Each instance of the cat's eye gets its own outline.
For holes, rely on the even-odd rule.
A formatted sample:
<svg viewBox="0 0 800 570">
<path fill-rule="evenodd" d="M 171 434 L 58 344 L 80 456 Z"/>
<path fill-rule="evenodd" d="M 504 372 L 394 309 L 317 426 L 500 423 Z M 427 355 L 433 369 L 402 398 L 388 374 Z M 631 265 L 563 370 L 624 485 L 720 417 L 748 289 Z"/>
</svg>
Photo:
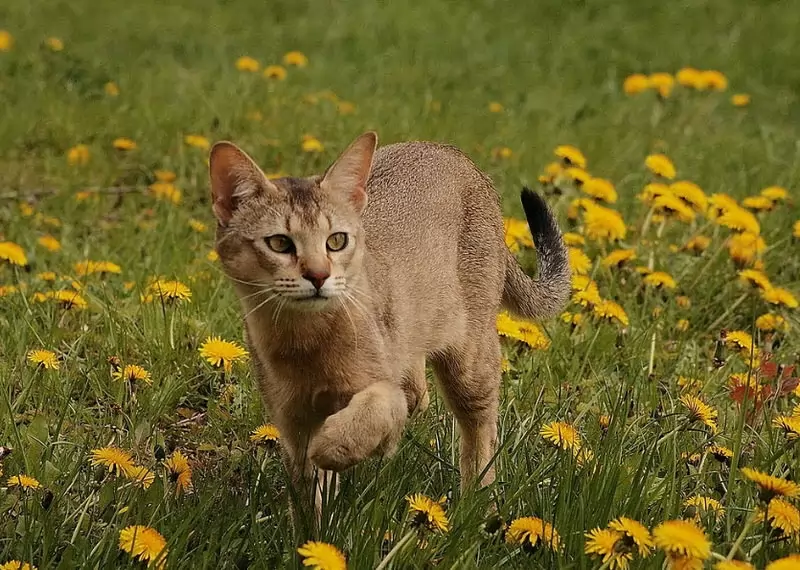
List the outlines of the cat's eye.
<svg viewBox="0 0 800 570">
<path fill-rule="evenodd" d="M 290 253 L 294 249 L 294 245 L 291 239 L 284 235 L 273 235 L 265 238 L 266 243 L 271 250 L 277 253 Z"/>
<path fill-rule="evenodd" d="M 347 246 L 348 242 L 348 237 L 346 233 L 342 232 L 337 232 L 329 236 L 326 243 L 327 249 L 331 251 L 339 251 L 343 249 Z"/>
</svg>

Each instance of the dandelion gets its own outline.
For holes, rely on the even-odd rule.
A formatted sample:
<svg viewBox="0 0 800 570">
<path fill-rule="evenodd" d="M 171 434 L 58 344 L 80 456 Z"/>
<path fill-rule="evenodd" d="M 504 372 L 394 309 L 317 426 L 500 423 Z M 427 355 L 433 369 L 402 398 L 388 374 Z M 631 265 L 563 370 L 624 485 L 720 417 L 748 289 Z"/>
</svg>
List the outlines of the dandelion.
<svg viewBox="0 0 800 570">
<path fill-rule="evenodd" d="M 285 80 L 287 76 L 287 69 L 280 65 L 269 65 L 264 69 L 263 74 L 264 77 L 281 81 Z"/>
<path fill-rule="evenodd" d="M 201 135 L 191 134 L 185 136 L 184 139 L 185 144 L 203 150 L 208 150 L 210 147 L 210 143 L 208 139 Z"/>
<path fill-rule="evenodd" d="M 95 273 L 106 274 L 120 274 L 122 270 L 120 266 L 112 262 L 106 261 L 95 261 L 87 260 L 74 264 L 74 270 L 78 276 L 84 276 Z"/>
<path fill-rule="evenodd" d="M 525 550 L 534 550 L 539 544 L 543 544 L 555 551 L 561 550 L 561 539 L 558 533 L 551 524 L 537 517 L 524 517 L 515 519 L 511 522 L 506 532 L 506 543 L 522 546 Z"/>
<path fill-rule="evenodd" d="M 501 103 L 497 102 L 490 102 L 488 106 L 488 108 L 489 112 L 494 113 L 501 113 L 504 111 L 504 107 Z"/>
<path fill-rule="evenodd" d="M 665 154 L 654 154 L 646 156 L 645 165 L 653 174 L 670 180 L 675 178 L 676 172 L 675 168 L 671 160 Z"/>
<path fill-rule="evenodd" d="M 675 289 L 678 285 L 672 276 L 665 272 L 659 271 L 655 271 L 645 276 L 643 282 L 647 285 L 657 288 L 668 289 Z"/>
<path fill-rule="evenodd" d="M 555 148 L 554 154 L 564 162 L 567 166 L 575 166 L 581 169 L 585 169 L 587 164 L 586 158 L 583 154 L 577 147 L 570 145 L 560 145 Z"/>
<path fill-rule="evenodd" d="M 155 474 L 146 467 L 134 465 L 131 469 L 125 472 L 125 476 L 132 481 L 134 486 L 141 488 L 145 490 L 151 486 L 155 479 Z"/>
<path fill-rule="evenodd" d="M 748 209 L 758 212 L 764 212 L 772 210 L 775 206 L 775 202 L 764 196 L 759 195 L 757 196 L 751 196 L 747 197 L 742 200 L 742 206 Z"/>
<path fill-rule="evenodd" d="M 610 300 L 604 300 L 594 306 L 592 310 L 596 317 L 607 319 L 610 321 L 616 321 L 621 325 L 625 327 L 629 325 L 629 320 L 627 314 L 621 306 L 615 302 Z"/>
<path fill-rule="evenodd" d="M 0 242 L 0 260 L 4 260 L 12 265 L 27 266 L 28 262 L 24 250 L 14 242 L 6 241 L 4 242 Z"/>
<path fill-rule="evenodd" d="M 169 280 L 157 279 L 149 285 L 143 298 L 143 302 L 152 302 L 157 298 L 164 302 L 186 301 L 190 301 L 192 296 L 191 291 L 187 286 L 180 282 L 175 280 Z"/>
<path fill-rule="evenodd" d="M 581 168 L 571 166 L 563 170 L 564 175 L 577 186 L 581 187 L 592 178 L 590 174 Z M 552 164 L 547 166 L 556 169 L 554 175 L 558 175 L 563 167 L 558 163 L 550 163 Z M 602 187 L 598 190 L 602 191 Z"/>
<path fill-rule="evenodd" d="M 766 511 L 768 522 L 773 528 L 777 528 L 786 536 L 800 535 L 800 511 L 793 505 L 787 501 L 778 497 L 770 499 Z M 758 522 L 763 522 L 765 513 L 759 509 L 755 519 Z"/>
<path fill-rule="evenodd" d="M 529 247 L 533 247 L 534 244 L 526 221 L 513 218 L 504 218 L 503 222 L 505 241 L 507 247 L 513 252 L 519 251 L 520 246 Z"/>
<path fill-rule="evenodd" d="M 55 370 L 59 369 L 59 363 L 55 353 L 51 351 L 43 349 L 36 349 L 28 352 L 27 357 L 28 362 L 37 368 L 50 369 Z"/>
<path fill-rule="evenodd" d="M 572 273 L 582 275 L 588 273 L 589 269 L 591 269 L 591 261 L 587 255 L 580 249 L 573 247 L 568 247 L 568 257 L 569 263 Z"/>
<path fill-rule="evenodd" d="M 422 494 L 415 494 L 406 497 L 409 507 L 409 511 L 412 517 L 412 525 L 416 527 L 424 527 L 432 531 L 439 532 L 447 532 L 449 527 L 449 522 L 447 517 L 441 504 Z"/>
<path fill-rule="evenodd" d="M 715 433 L 717 429 L 716 421 L 718 414 L 717 410 L 707 404 L 700 399 L 689 394 L 685 394 L 680 398 L 680 402 L 687 408 L 687 417 L 692 422 L 697 421 L 701 422 L 710 428 Z"/>
<path fill-rule="evenodd" d="M 716 563 L 714 567 L 715 570 L 756 570 L 754 566 L 747 562 L 736 560 L 723 560 Z"/>
<path fill-rule="evenodd" d="M 591 177 L 582 183 L 581 190 L 594 198 L 610 203 L 614 203 L 618 200 L 618 195 L 614 186 L 610 181 L 600 178 Z"/>
<path fill-rule="evenodd" d="M 153 381 L 149 372 L 141 366 L 135 365 L 127 365 L 120 371 L 112 373 L 112 377 L 118 380 L 125 380 L 131 383 L 142 382 L 148 385 L 151 385 Z"/>
<path fill-rule="evenodd" d="M 788 197 L 788 193 L 786 189 L 782 187 L 776 186 L 770 186 L 761 190 L 760 195 L 767 198 L 773 202 L 786 200 Z"/>
<path fill-rule="evenodd" d="M 688 330 L 690 326 L 690 323 L 688 319 L 679 319 L 676 323 L 676 329 L 680 332 L 684 332 Z"/>
<path fill-rule="evenodd" d="M 674 217 L 683 222 L 690 222 L 694 220 L 695 216 L 695 212 L 680 199 L 675 195 L 671 193 L 667 193 L 657 197 L 653 202 L 654 211 L 665 215 Z"/>
<path fill-rule="evenodd" d="M 746 232 L 733 235 L 728 241 L 727 245 L 730 257 L 739 265 L 745 265 L 749 264 L 766 249 L 766 245 L 763 239 L 757 234 Z"/>
<path fill-rule="evenodd" d="M 263 444 L 276 445 L 280 437 L 280 431 L 274 424 L 263 424 L 251 432 L 250 437 L 250 441 L 259 444 Z"/>
<path fill-rule="evenodd" d="M 200 355 L 211 365 L 218 368 L 222 366 L 226 373 L 230 373 L 233 363 L 243 360 L 248 356 L 248 352 L 238 344 L 234 342 L 223 340 L 219 337 L 208 337 L 201 346 L 199 350 Z"/>
<path fill-rule="evenodd" d="M 310 135 L 304 135 L 301 143 L 301 147 L 304 152 L 312 152 L 316 153 L 324 151 L 324 147 L 320 141 L 316 138 Z"/>
<path fill-rule="evenodd" d="M 30 564 L 26 562 L 22 562 L 17 560 L 12 560 L 0 565 L 0 570 L 37 570 L 37 567 Z M 2 49 L 2 45 L 0 42 L 0 51 L 4 51 Z M 0 30 L 0 40 L 1 42 L 2 35 Z"/>
<path fill-rule="evenodd" d="M 283 57 L 284 64 L 288 66 L 305 67 L 308 65 L 308 59 L 302 52 L 298 51 L 291 51 L 286 53 Z"/>
<path fill-rule="evenodd" d="M 216 250 L 211 249 L 206 256 L 206 259 L 211 262 L 215 262 L 219 260 L 219 255 Z"/>
<path fill-rule="evenodd" d="M 800 485 L 791 481 L 781 478 L 776 477 L 748 467 L 744 467 L 740 469 L 744 476 L 753 482 L 759 487 L 760 493 L 760 499 L 766 503 L 776 496 L 784 496 L 788 498 L 794 498 L 800 496 Z"/>
<path fill-rule="evenodd" d="M 759 316 L 755 321 L 755 325 L 759 330 L 767 332 L 772 331 L 781 331 L 785 332 L 789 330 L 789 325 L 784 317 L 771 313 L 767 313 Z"/>
<path fill-rule="evenodd" d="M 597 528 L 585 534 L 587 539 L 584 550 L 586 554 L 600 556 L 603 566 L 612 570 L 625 570 L 633 558 L 633 554 L 626 550 L 620 549 L 620 543 L 622 539 L 622 535 L 614 530 Z"/>
<path fill-rule="evenodd" d="M 58 239 L 51 235 L 47 234 L 48 235 L 41 236 L 37 241 L 38 244 L 49 251 L 56 252 L 60 250 L 62 246 Z"/>
<path fill-rule="evenodd" d="M 52 291 L 45 293 L 36 293 L 33 297 L 33 302 L 44 302 L 48 300 L 54 300 L 63 308 L 68 310 L 73 308 L 78 309 L 84 309 L 89 306 L 85 298 L 80 295 L 77 291 L 65 290 L 60 290 L 58 291 Z"/>
<path fill-rule="evenodd" d="M 623 91 L 628 95 L 634 95 L 645 91 L 650 88 L 650 82 L 647 76 L 638 73 L 627 76 L 623 83 Z"/>
<path fill-rule="evenodd" d="M 716 224 L 739 231 L 757 235 L 760 233 L 760 225 L 754 215 L 747 210 L 741 207 L 728 210 L 716 219 Z"/>
<path fill-rule="evenodd" d="M 23 474 L 19 474 L 8 478 L 6 483 L 8 487 L 18 487 L 24 490 L 34 490 L 40 488 L 41 486 L 40 482 L 36 479 L 30 476 Z"/>
<path fill-rule="evenodd" d="M 728 86 L 728 81 L 724 74 L 715 70 L 708 70 L 706 71 L 702 71 L 700 77 L 700 82 L 710 89 L 718 91 L 724 91 Z"/>
<path fill-rule="evenodd" d="M 336 547 L 330 544 L 316 541 L 308 541 L 296 550 L 303 558 L 302 562 L 304 566 L 311 567 L 315 570 L 346 570 L 347 564 L 344 554 Z"/>
<path fill-rule="evenodd" d="M 104 84 L 104 93 L 110 97 L 116 97 L 120 94 L 120 90 L 118 85 L 114 81 L 110 81 Z"/>
<path fill-rule="evenodd" d="M 165 561 L 168 551 L 164 537 L 157 531 L 150 527 L 139 525 L 135 525 L 127 527 L 120 531 L 119 540 L 119 548 L 127 553 L 133 558 L 148 563 L 148 566 L 153 565 L 155 568 L 160 569 L 165 567 Z"/>
<path fill-rule="evenodd" d="M 711 544 L 702 529 L 691 521 L 681 520 L 671 520 L 660 524 L 653 531 L 654 544 L 666 552 L 670 568 L 702 568 L 702 561 L 706 560 L 711 554 Z"/>
<path fill-rule="evenodd" d="M 84 165 L 88 163 L 90 156 L 89 147 L 84 144 L 79 144 L 72 147 L 67 151 L 67 162 L 71 165 Z"/>
<path fill-rule="evenodd" d="M 575 451 L 580 449 L 582 445 L 580 434 L 575 427 L 568 423 L 556 421 L 543 425 L 540 430 L 540 435 L 554 446 L 567 450 Z"/>
<path fill-rule="evenodd" d="M 123 137 L 115 139 L 112 143 L 113 148 L 117 150 L 123 151 L 127 151 L 136 150 L 137 146 L 136 142 L 131 139 Z"/>
<path fill-rule="evenodd" d="M 613 530 L 621 534 L 624 540 L 623 541 L 628 548 L 636 548 L 641 557 L 647 557 L 654 546 L 652 537 L 648 529 L 638 521 L 622 516 L 610 522 L 608 526 Z"/>
<path fill-rule="evenodd" d="M 182 197 L 182 193 L 172 182 L 156 181 L 147 188 L 153 196 L 158 199 L 167 201 L 176 204 L 180 204 Z"/>
<path fill-rule="evenodd" d="M 786 557 L 773 561 L 766 566 L 765 570 L 797 570 L 800 566 L 800 554 L 793 554 Z"/>
<path fill-rule="evenodd" d="M 13 45 L 14 40 L 12 35 L 6 30 L 0 29 L 0 52 L 6 52 L 10 51 Z"/>
<path fill-rule="evenodd" d="M 746 284 L 762 289 L 770 289 L 772 286 L 768 278 L 763 272 L 752 269 L 747 269 L 745 270 L 739 271 L 738 276 L 740 281 Z"/>
<path fill-rule="evenodd" d="M 205 233 L 208 229 L 207 225 L 203 222 L 199 220 L 193 218 L 188 221 L 190 228 L 198 233 Z"/>
<path fill-rule="evenodd" d="M 783 305 L 789 308 L 793 309 L 798 307 L 798 301 L 791 292 L 786 289 L 779 287 L 770 287 L 770 288 L 762 290 L 761 295 L 764 300 L 768 303 L 778 305 Z"/>
<path fill-rule="evenodd" d="M 109 446 L 92 450 L 90 463 L 94 466 L 102 466 L 107 468 L 109 473 L 119 476 L 124 475 L 132 471 L 135 467 L 131 455 L 127 452 L 116 447 Z"/>
<path fill-rule="evenodd" d="M 177 176 L 174 171 L 166 170 L 155 170 L 153 174 L 157 182 L 171 183 L 176 180 Z"/>
<path fill-rule="evenodd" d="M 688 181 L 678 181 L 673 183 L 669 187 L 669 191 L 695 210 L 700 213 L 705 213 L 708 207 L 708 198 L 700 187 L 695 183 Z"/>
<path fill-rule="evenodd" d="M 243 56 L 236 59 L 235 66 L 237 70 L 245 72 L 257 72 L 260 66 L 259 62 L 255 59 L 251 57 L 247 56 Z"/>
<path fill-rule="evenodd" d="M 498 334 L 517 340 L 526 344 L 530 347 L 534 349 L 546 350 L 551 343 L 538 326 L 531 322 L 513 319 L 507 312 L 502 312 L 497 316 L 496 323 Z"/>
<path fill-rule="evenodd" d="M 705 236 L 695 236 L 688 241 L 683 247 L 684 250 L 696 253 L 701 253 L 707 249 L 711 242 L 711 239 Z"/>
<path fill-rule="evenodd" d="M 661 97 L 666 98 L 671 94 L 675 81 L 671 74 L 662 72 L 658 72 L 650 75 L 648 79 L 650 86 L 656 89 Z"/>
<path fill-rule="evenodd" d="M 624 239 L 626 235 L 627 229 L 622 217 L 617 211 L 598 205 L 594 205 L 586 209 L 583 216 L 584 230 L 584 234 L 590 239 L 600 241 L 607 239 L 611 241 Z"/>
<path fill-rule="evenodd" d="M 800 416 L 778 416 L 772 419 L 772 423 L 775 427 L 783 430 L 786 438 L 791 441 L 800 439 Z"/>
<path fill-rule="evenodd" d="M 4 285 L 0 287 L 0 297 L 9 296 L 19 291 L 18 287 L 11 285 Z"/>
<path fill-rule="evenodd" d="M 736 107 L 744 107 L 748 106 L 751 102 L 751 96 L 748 94 L 738 93 L 731 96 L 731 104 Z"/>
<path fill-rule="evenodd" d="M 724 515 L 725 509 L 718 500 L 708 497 L 698 495 L 694 495 L 685 500 L 683 504 L 689 512 L 690 516 L 695 516 L 699 517 L 700 513 L 709 513 L 714 515 L 717 520 L 721 519 Z"/>
<path fill-rule="evenodd" d="M 62 40 L 56 37 L 50 37 L 45 40 L 45 44 L 51 51 L 56 52 L 61 52 L 64 48 L 64 44 Z"/>
<path fill-rule="evenodd" d="M 192 475 L 192 471 L 187 459 L 180 450 L 175 450 L 166 460 L 164 464 L 168 471 L 170 480 L 176 485 L 176 495 L 191 493 L 193 489 Z"/>
</svg>

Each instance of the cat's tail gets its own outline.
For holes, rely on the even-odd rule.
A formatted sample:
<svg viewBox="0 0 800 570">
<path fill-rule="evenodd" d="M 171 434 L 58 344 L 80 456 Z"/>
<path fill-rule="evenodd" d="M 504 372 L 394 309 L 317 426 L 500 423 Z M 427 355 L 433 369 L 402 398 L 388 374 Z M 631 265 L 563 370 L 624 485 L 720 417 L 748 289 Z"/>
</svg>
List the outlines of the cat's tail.
<svg viewBox="0 0 800 570">
<path fill-rule="evenodd" d="M 522 188 L 521 199 L 538 256 L 539 278 L 534 279 L 526 275 L 511 251 L 507 252 L 505 283 L 502 301 L 504 307 L 518 316 L 530 319 L 542 319 L 554 316 L 559 313 L 568 300 L 571 289 L 571 273 L 568 258 L 568 253 L 556 220 L 553 213 L 544 200 L 536 193 L 527 188 Z"/>
</svg>

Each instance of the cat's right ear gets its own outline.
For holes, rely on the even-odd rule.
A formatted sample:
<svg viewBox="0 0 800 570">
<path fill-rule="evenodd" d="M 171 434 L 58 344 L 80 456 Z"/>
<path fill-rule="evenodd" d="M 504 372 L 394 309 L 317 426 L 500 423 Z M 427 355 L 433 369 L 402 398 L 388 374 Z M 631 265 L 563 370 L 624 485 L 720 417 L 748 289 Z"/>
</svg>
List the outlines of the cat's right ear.
<svg viewBox="0 0 800 570">
<path fill-rule="evenodd" d="M 210 152 L 209 161 L 209 167 L 212 197 L 212 206 L 214 214 L 220 224 L 224 226 L 229 222 L 240 201 L 244 198 L 260 192 L 272 190 L 277 191 L 276 187 L 269 181 L 254 161 L 243 151 L 232 143 L 225 141 L 215 143 Z"/>
</svg>

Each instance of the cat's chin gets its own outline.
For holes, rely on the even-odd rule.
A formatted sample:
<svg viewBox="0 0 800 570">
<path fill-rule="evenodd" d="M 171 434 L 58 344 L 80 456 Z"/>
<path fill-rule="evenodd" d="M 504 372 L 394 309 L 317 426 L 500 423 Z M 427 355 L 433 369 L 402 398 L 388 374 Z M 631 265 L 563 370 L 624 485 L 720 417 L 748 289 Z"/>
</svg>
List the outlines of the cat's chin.
<svg viewBox="0 0 800 570">
<path fill-rule="evenodd" d="M 287 306 L 296 311 L 303 312 L 324 312 L 334 307 L 335 303 L 335 298 L 330 297 L 313 296 L 303 298 L 295 299 Z"/>
</svg>

